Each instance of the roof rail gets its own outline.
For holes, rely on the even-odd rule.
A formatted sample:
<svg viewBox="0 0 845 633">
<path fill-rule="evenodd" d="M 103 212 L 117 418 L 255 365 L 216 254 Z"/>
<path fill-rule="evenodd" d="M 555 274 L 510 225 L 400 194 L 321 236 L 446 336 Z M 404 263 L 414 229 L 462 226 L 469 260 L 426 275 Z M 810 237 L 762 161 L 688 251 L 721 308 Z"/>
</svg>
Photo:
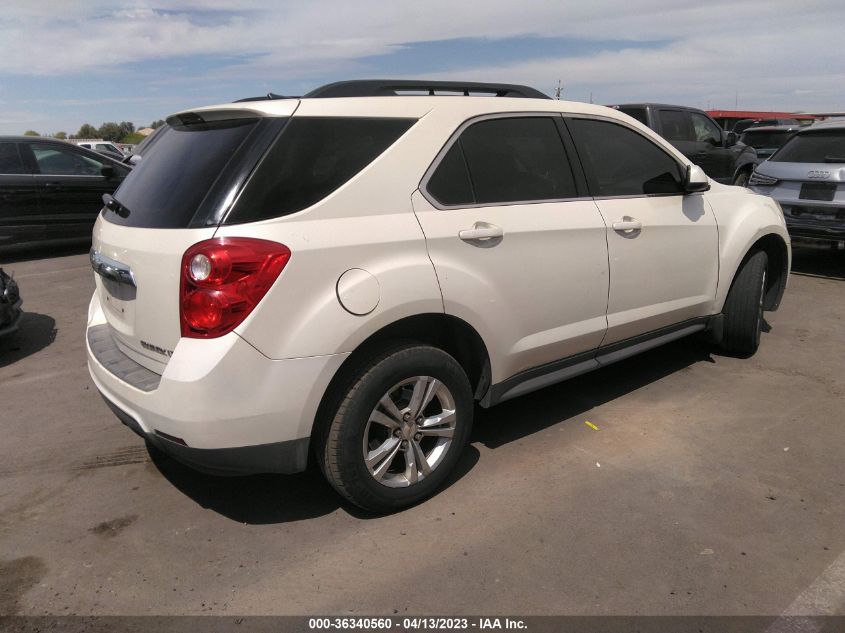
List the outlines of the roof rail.
<svg viewBox="0 0 845 633">
<path fill-rule="evenodd" d="M 299 98 L 295 97 L 281 95 L 273 93 L 268 93 L 263 96 L 242 98 L 235 101 L 232 103 L 247 102 L 256 101 L 271 100 L 282 99 Z"/>
<path fill-rule="evenodd" d="M 401 96 L 405 93 L 421 93 L 434 96 L 439 92 L 460 93 L 466 96 L 477 95 L 505 97 L 550 99 L 547 95 L 533 88 L 524 85 L 447 81 L 405 80 L 353 80 L 331 83 L 317 88 L 306 94 L 303 98 L 367 97 L 374 96 Z"/>
</svg>

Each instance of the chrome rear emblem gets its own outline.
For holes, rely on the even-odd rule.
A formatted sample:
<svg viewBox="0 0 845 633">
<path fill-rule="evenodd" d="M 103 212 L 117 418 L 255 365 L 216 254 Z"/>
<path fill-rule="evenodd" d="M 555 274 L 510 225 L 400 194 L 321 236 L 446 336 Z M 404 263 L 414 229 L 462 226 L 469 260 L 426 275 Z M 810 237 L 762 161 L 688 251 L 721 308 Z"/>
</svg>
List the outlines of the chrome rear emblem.
<svg viewBox="0 0 845 633">
<path fill-rule="evenodd" d="M 826 170 L 812 170 L 807 173 L 807 178 L 812 179 L 826 179 L 830 177 L 831 172 Z"/>
</svg>

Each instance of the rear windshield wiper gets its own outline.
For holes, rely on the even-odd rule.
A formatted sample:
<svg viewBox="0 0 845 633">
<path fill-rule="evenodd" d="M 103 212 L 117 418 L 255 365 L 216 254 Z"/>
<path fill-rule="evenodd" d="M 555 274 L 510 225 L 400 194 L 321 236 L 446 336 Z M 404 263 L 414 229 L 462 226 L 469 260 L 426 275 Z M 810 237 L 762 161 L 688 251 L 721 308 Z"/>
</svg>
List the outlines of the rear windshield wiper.
<svg viewBox="0 0 845 633">
<path fill-rule="evenodd" d="M 826 163 L 845 163 L 845 156 L 825 156 L 824 161 Z"/>
<path fill-rule="evenodd" d="M 110 194 L 103 194 L 102 199 L 106 208 L 112 211 L 122 218 L 125 218 L 129 216 L 131 212 L 128 207 L 127 207 L 121 203 Z"/>
</svg>

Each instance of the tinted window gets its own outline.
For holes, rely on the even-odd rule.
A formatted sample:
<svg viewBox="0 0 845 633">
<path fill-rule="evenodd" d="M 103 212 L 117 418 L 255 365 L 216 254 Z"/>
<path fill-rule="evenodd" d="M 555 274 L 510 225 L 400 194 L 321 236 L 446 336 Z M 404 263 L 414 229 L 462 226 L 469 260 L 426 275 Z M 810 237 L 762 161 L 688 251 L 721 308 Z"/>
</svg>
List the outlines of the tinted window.
<svg viewBox="0 0 845 633">
<path fill-rule="evenodd" d="M 476 202 L 480 204 L 525 201 L 551 200 L 576 197 L 577 193 L 568 159 L 554 120 L 548 117 L 518 117 L 487 120 L 471 125 L 460 135 L 459 142 L 466 158 Z"/>
<path fill-rule="evenodd" d="M 225 168 L 256 126 L 257 119 L 239 119 L 212 123 L 202 123 L 185 126 L 168 126 L 142 161 L 135 166 L 114 195 L 130 212 L 126 219 L 109 212 L 105 217 L 111 222 L 137 227 L 160 228 L 182 228 L 188 226 Z"/>
<path fill-rule="evenodd" d="M 762 130 L 758 132 L 753 127 L 744 133 L 740 139 L 741 142 L 756 149 L 770 149 L 779 147 L 795 132 L 786 130 L 778 131 L 780 130 Z"/>
<path fill-rule="evenodd" d="M 20 174 L 27 173 L 23 165 L 15 143 L 0 143 L 0 175 L 5 174 Z"/>
<path fill-rule="evenodd" d="M 662 136 L 669 141 L 692 141 L 695 139 L 688 112 L 683 111 L 661 110 L 659 115 L 661 124 Z"/>
<path fill-rule="evenodd" d="M 802 133 L 792 137 L 770 160 L 774 162 L 821 163 L 845 163 L 845 129 L 816 131 Z"/>
<path fill-rule="evenodd" d="M 398 139 L 416 121 L 412 119 L 340 118 L 321 118 L 295 117 L 289 122 L 252 177 L 233 210 L 226 219 L 226 223 L 237 223 L 281 216 L 309 207 L 340 187 L 368 165 Z M 160 150 L 157 143 L 150 155 Z M 140 163 L 142 167 L 149 157 Z"/>
<path fill-rule="evenodd" d="M 627 115 L 632 117 L 644 125 L 648 126 L 648 122 L 646 110 L 645 108 L 625 108 L 619 107 L 619 111 Z"/>
<path fill-rule="evenodd" d="M 681 193 L 682 189 L 681 167 L 677 161 L 654 143 L 630 129 L 613 123 L 584 119 L 570 119 L 568 123 L 595 196 L 610 196 Z"/>
<path fill-rule="evenodd" d="M 695 134 L 697 141 L 709 143 L 713 145 L 721 145 L 721 132 L 717 125 L 706 116 L 696 113 L 691 113 L 692 121 Z"/>
<path fill-rule="evenodd" d="M 46 175 L 75 175 L 100 176 L 103 163 L 70 149 L 53 145 L 46 145 L 30 144 L 40 173 Z"/>
<path fill-rule="evenodd" d="M 460 143 L 456 141 L 445 155 L 427 184 L 427 191 L 443 205 L 457 205 L 474 203 L 474 196 L 466 164 Z"/>
</svg>

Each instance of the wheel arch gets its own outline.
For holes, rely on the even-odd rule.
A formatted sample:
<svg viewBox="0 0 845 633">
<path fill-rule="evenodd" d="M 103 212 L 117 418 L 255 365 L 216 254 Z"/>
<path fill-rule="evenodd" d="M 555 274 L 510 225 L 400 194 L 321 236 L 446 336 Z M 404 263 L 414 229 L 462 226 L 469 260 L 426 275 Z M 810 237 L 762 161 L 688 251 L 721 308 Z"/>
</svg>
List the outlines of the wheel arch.
<svg viewBox="0 0 845 633">
<path fill-rule="evenodd" d="M 400 343 L 423 343 L 442 349 L 454 357 L 466 373 L 476 400 L 481 399 L 490 386 L 491 374 L 489 354 L 481 335 L 467 322 L 457 317 L 441 313 L 426 313 L 402 318 L 381 328 L 360 343 L 344 361 L 335 373 L 324 392 L 316 412 L 311 435 L 311 447 L 319 447 L 325 437 L 332 412 L 336 409 L 360 368 L 375 356 Z"/>
<path fill-rule="evenodd" d="M 776 233 L 768 233 L 761 236 L 748 246 L 733 267 L 730 277 L 730 281 L 721 297 L 719 310 L 723 309 L 727 293 L 732 286 L 740 269 L 750 255 L 761 250 L 767 254 L 766 285 L 764 300 L 764 309 L 768 311 L 774 311 L 778 309 L 786 287 L 789 273 L 790 255 L 787 243 L 782 236 Z"/>
</svg>

